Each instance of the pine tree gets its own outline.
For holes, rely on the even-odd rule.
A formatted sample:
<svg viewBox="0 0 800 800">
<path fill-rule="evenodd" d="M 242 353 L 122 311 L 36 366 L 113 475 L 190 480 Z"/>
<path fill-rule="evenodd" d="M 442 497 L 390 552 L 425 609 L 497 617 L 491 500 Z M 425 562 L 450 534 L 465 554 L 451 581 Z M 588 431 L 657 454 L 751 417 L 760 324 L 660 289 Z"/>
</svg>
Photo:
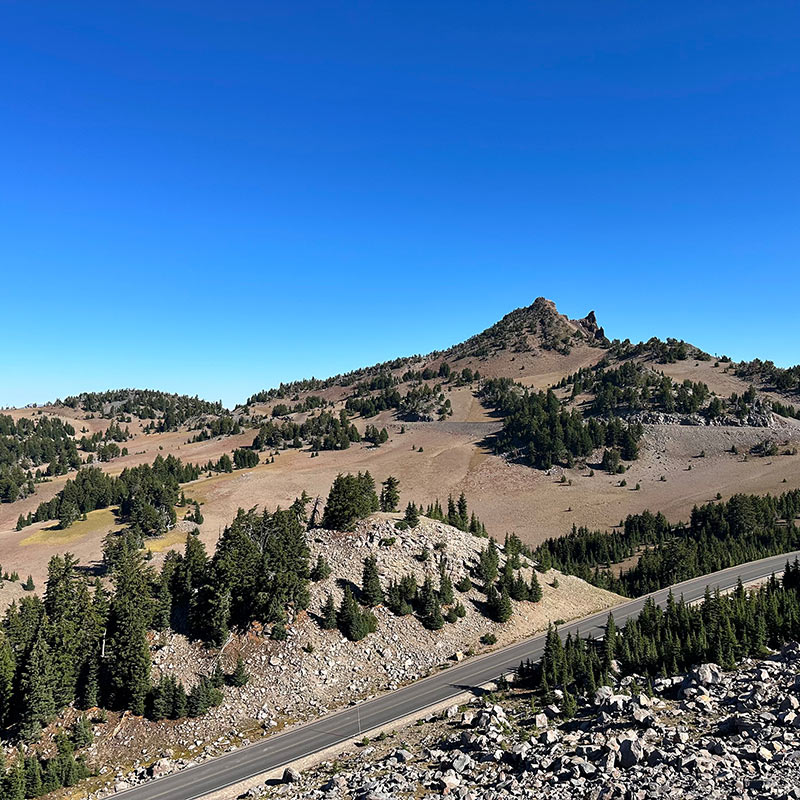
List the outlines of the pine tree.
<svg viewBox="0 0 800 800">
<path fill-rule="evenodd" d="M 419 522 L 420 519 L 419 512 L 415 503 L 409 502 L 405 511 L 404 520 L 411 528 L 415 528 Z"/>
<path fill-rule="evenodd" d="M 451 494 L 448 498 L 448 508 L 446 522 L 453 527 L 459 527 L 460 517 L 456 507 L 455 501 L 453 499 Z"/>
<path fill-rule="evenodd" d="M 56 709 L 53 693 L 52 656 L 44 634 L 43 625 L 40 624 L 29 650 L 24 657 L 21 669 L 19 692 L 20 724 L 19 728 L 21 739 L 28 741 L 38 740 L 42 728 L 54 716 Z"/>
<path fill-rule="evenodd" d="M 216 646 L 222 646 L 229 634 L 231 598 L 229 589 L 224 586 L 206 583 L 198 591 L 190 607 L 189 620 L 189 626 L 192 634 L 203 641 Z"/>
<path fill-rule="evenodd" d="M 487 548 L 482 549 L 479 555 L 478 574 L 486 588 L 496 580 L 499 561 L 499 555 L 494 540 L 491 539 Z"/>
<path fill-rule="evenodd" d="M 531 577 L 529 585 L 529 600 L 533 602 L 539 602 L 542 598 L 542 590 L 536 574 L 536 570 L 531 570 Z"/>
<path fill-rule="evenodd" d="M 605 628 L 603 646 L 603 669 L 608 673 L 611 669 L 611 665 L 615 658 L 617 645 L 617 633 L 615 621 L 612 614 L 609 614 Z"/>
<path fill-rule="evenodd" d="M 374 556 L 365 557 L 363 564 L 362 583 L 362 595 L 364 602 L 367 606 L 373 607 L 383 603 L 384 597 L 377 568 L 377 562 Z"/>
<path fill-rule="evenodd" d="M 399 482 L 397 478 L 390 476 L 383 482 L 380 500 L 380 509 L 384 512 L 395 512 L 398 507 L 400 498 L 399 493 Z"/>
<path fill-rule="evenodd" d="M 249 682 L 250 676 L 245 667 L 243 659 L 240 656 L 237 660 L 235 668 L 231 676 L 230 681 L 231 685 L 235 687 L 243 687 Z"/>
<path fill-rule="evenodd" d="M 25 796 L 29 798 L 39 797 L 44 791 L 43 787 L 41 763 L 37 754 L 31 753 L 25 759 L 24 770 L 25 768 Z"/>
<path fill-rule="evenodd" d="M 453 585 L 451 579 L 443 569 L 440 574 L 439 599 L 442 605 L 450 606 L 454 601 L 454 596 Z"/>
<path fill-rule="evenodd" d="M 172 576 L 175 569 L 176 560 L 174 552 L 170 551 L 167 555 L 159 579 L 152 625 L 155 630 L 162 631 L 169 627 L 171 622 L 173 597 L 171 587 Z"/>
<path fill-rule="evenodd" d="M 123 543 L 113 576 L 115 591 L 110 610 L 106 666 L 111 701 L 119 708 L 126 708 L 138 715 L 144 714 L 145 703 L 150 687 L 150 673 L 151 659 L 146 635 L 151 613 L 148 573 L 145 569 L 140 552 Z"/>
<path fill-rule="evenodd" d="M 335 603 L 333 597 L 329 594 L 322 609 L 321 618 L 321 627 L 325 630 L 334 630 L 337 626 L 337 615 Z"/>
<path fill-rule="evenodd" d="M 517 573 L 508 589 L 510 595 L 513 600 L 520 601 L 525 601 L 530 599 L 530 590 L 521 574 Z"/>
<path fill-rule="evenodd" d="M 562 717 L 565 719 L 570 719 L 574 717 L 577 711 L 577 702 L 575 696 L 568 691 L 564 691 L 561 707 Z"/>
<path fill-rule="evenodd" d="M 331 487 L 323 514 L 322 527 L 331 530 L 351 530 L 357 521 L 378 510 L 380 505 L 378 497 L 375 491 L 375 484 L 371 474 L 367 471 L 356 476 L 339 474 Z"/>
<path fill-rule="evenodd" d="M 186 716 L 187 712 L 188 696 L 182 682 L 177 680 L 174 676 L 168 676 L 162 679 L 161 684 L 164 700 L 166 714 L 169 719 L 177 719 Z"/>
<path fill-rule="evenodd" d="M 487 604 L 490 616 L 494 621 L 502 623 L 508 621 L 513 613 L 513 609 L 507 589 L 503 586 L 502 593 L 498 593 L 494 586 L 490 586 L 487 592 Z"/>
<path fill-rule="evenodd" d="M 59 758 L 49 758 L 45 765 L 43 773 L 43 792 L 48 793 L 52 792 L 62 787 L 62 777 Z"/>
<path fill-rule="evenodd" d="M 355 635 L 358 631 L 358 619 L 360 616 L 360 610 L 350 587 L 346 586 L 343 592 L 343 597 L 337 615 L 337 624 L 342 633 L 349 639 L 356 641 Z"/>
<path fill-rule="evenodd" d="M 6 636 L 0 633 L 0 728 L 5 729 L 11 724 L 14 706 L 12 705 L 15 669 L 13 654 Z"/>
<path fill-rule="evenodd" d="M 463 491 L 459 497 L 457 504 L 458 521 L 459 523 L 458 527 L 463 530 L 466 530 L 469 524 L 467 501 Z"/>
<path fill-rule="evenodd" d="M 12 763 L 10 767 L 6 772 L 3 781 L 3 800 L 24 800 L 26 796 L 26 781 L 25 762 L 21 751 L 18 751 L 17 756 Z"/>
<path fill-rule="evenodd" d="M 284 621 L 281 619 L 274 623 L 270 632 L 270 639 L 274 641 L 286 641 L 288 634 Z"/>
<path fill-rule="evenodd" d="M 198 717 L 204 715 L 208 711 L 211 706 L 210 687 L 205 679 L 201 679 L 191 690 L 188 696 L 187 713 L 188 717 Z"/>
<path fill-rule="evenodd" d="M 444 625 L 444 619 L 442 615 L 440 602 L 437 593 L 432 591 L 424 612 L 423 621 L 424 626 L 430 630 L 440 630 Z"/>
<path fill-rule="evenodd" d="M 331 572 L 331 568 L 325 558 L 320 554 L 318 554 L 316 562 L 310 573 L 310 577 L 312 581 L 317 582 L 330 576 Z"/>
<path fill-rule="evenodd" d="M 73 744 L 76 749 L 80 749 L 89 746 L 94 740 L 91 722 L 85 715 L 81 715 L 74 720 L 71 730 L 71 739 Z"/>
<path fill-rule="evenodd" d="M 80 518 L 80 512 L 76 504 L 70 501 L 66 501 L 61 503 L 59 517 L 59 528 L 64 529 L 69 527 Z"/>
<path fill-rule="evenodd" d="M 169 717 L 172 709 L 172 698 L 170 690 L 170 679 L 163 679 L 153 687 L 150 694 L 149 708 L 148 717 L 156 721 L 159 721 Z"/>
</svg>

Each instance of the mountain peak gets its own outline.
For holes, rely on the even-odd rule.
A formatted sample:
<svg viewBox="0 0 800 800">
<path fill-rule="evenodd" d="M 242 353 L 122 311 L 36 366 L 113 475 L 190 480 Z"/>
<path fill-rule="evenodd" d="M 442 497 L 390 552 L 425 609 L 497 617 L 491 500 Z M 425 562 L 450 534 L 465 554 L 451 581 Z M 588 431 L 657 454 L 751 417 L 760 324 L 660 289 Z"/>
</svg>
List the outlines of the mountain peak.
<svg viewBox="0 0 800 800">
<path fill-rule="evenodd" d="M 591 345 L 605 345 L 607 341 L 602 327 L 598 325 L 594 311 L 590 311 L 582 320 L 572 320 L 560 313 L 553 301 L 541 296 L 535 299 L 531 305 L 515 309 L 489 328 L 450 350 L 456 357 L 489 355 L 493 350 L 512 349 L 519 352 L 534 350 L 553 350 L 567 354 L 573 345 L 581 341 Z"/>
</svg>

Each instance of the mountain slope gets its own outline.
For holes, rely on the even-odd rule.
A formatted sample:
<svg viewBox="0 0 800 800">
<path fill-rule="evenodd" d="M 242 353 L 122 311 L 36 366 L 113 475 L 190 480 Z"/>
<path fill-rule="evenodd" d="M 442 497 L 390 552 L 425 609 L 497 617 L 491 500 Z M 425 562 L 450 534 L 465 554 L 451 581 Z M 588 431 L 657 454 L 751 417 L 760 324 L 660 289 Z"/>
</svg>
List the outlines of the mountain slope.
<svg viewBox="0 0 800 800">
<path fill-rule="evenodd" d="M 564 381 L 581 370 L 594 376 L 632 364 L 638 377 L 672 377 L 675 397 L 685 381 L 707 385 L 710 394 L 703 402 L 747 393 L 749 384 L 729 362 L 716 362 L 689 344 L 652 340 L 641 345 L 607 341 L 593 312 L 576 321 L 559 314 L 553 303 L 540 297 L 465 342 L 426 356 L 407 357 L 324 380 L 311 380 L 259 393 L 260 398 L 231 412 L 192 399 L 175 399 L 176 408 L 201 414 L 165 425 L 163 410 L 152 419 L 137 417 L 144 404 L 126 407 L 121 423 L 111 419 L 122 401 L 147 399 L 148 393 L 100 396 L 103 404 L 86 410 L 83 403 L 7 411 L 10 417 L 57 417 L 73 425 L 76 438 L 105 434 L 112 422 L 129 429 L 132 437 L 118 444 L 128 451 L 98 465 L 113 474 L 171 453 L 186 462 L 204 465 L 240 448 L 249 448 L 265 423 L 290 430 L 325 413 L 337 420 L 352 399 L 374 399 L 396 392 L 402 403 L 371 414 L 352 412 L 349 421 L 363 440 L 349 442 L 348 449 L 314 450 L 312 434 L 297 449 L 292 438 L 264 446 L 257 466 L 228 473 L 204 472 L 200 479 L 184 487 L 187 498 L 202 503 L 201 537 L 210 546 L 239 507 L 288 505 L 303 491 L 324 498 L 337 473 L 369 470 L 379 482 L 391 474 L 400 480 L 401 501 L 426 504 L 464 492 L 492 535 L 514 532 L 531 545 L 569 530 L 573 524 L 604 528 L 646 508 L 664 511 L 674 521 L 687 517 L 692 505 L 737 492 L 776 492 L 800 486 L 800 458 L 782 455 L 800 445 L 798 421 L 770 414 L 768 427 L 723 424 L 730 415 L 716 419 L 713 426 L 701 415 L 682 414 L 680 420 L 645 425 L 638 460 L 627 462 L 625 476 L 608 474 L 598 467 L 602 448 L 583 461 L 542 471 L 494 452 L 493 434 L 503 425 L 503 418 L 482 402 L 478 392 L 486 378 L 505 378 L 537 390 L 552 387 L 565 408 L 591 417 L 596 396 L 586 389 L 572 397 L 573 384 Z M 102 537 L 109 528 L 107 512 L 91 512 L 87 519 L 62 532 L 44 521 L 16 530 L 17 520 L 60 491 L 73 472 L 36 483 L 34 494 L 12 503 L 0 503 L 0 561 L 5 569 L 33 575 L 36 584 L 44 580 L 50 554 L 69 548 L 86 564 L 99 560 Z M 423 413 L 408 414 L 403 399 L 413 392 L 430 394 Z M 148 544 L 158 558 L 180 539 L 176 531 Z M 386 428 L 388 440 L 377 448 L 363 439 L 368 427 Z M 756 398 L 792 400 L 791 393 L 778 394 L 773 380 Z M 769 440 L 778 455 L 757 456 L 749 452 Z M 636 413 L 623 404 L 614 411 L 626 419 Z"/>
</svg>

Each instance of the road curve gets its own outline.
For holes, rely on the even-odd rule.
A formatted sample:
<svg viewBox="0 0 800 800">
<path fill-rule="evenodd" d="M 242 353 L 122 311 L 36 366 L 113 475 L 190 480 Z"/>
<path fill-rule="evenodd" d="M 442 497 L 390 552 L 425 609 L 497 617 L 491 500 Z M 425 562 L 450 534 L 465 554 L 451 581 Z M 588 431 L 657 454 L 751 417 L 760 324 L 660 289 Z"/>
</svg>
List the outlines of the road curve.
<svg viewBox="0 0 800 800">
<path fill-rule="evenodd" d="M 294 761 L 426 708 L 495 679 L 515 667 L 524 659 L 537 660 L 543 651 L 545 634 L 539 635 L 454 666 L 402 688 L 326 716 L 197 765 L 138 786 L 121 793 L 125 800 L 192 800 Z M 725 590 L 735 586 L 739 578 L 746 584 L 782 571 L 786 561 L 800 556 L 800 550 L 737 566 L 696 578 L 627 602 L 560 627 L 562 635 L 579 633 L 584 636 L 596 636 L 602 634 L 608 614 L 612 611 L 618 626 L 639 613 L 649 596 L 659 604 L 665 601 L 670 591 L 689 602 L 703 597 L 706 588 Z"/>
</svg>

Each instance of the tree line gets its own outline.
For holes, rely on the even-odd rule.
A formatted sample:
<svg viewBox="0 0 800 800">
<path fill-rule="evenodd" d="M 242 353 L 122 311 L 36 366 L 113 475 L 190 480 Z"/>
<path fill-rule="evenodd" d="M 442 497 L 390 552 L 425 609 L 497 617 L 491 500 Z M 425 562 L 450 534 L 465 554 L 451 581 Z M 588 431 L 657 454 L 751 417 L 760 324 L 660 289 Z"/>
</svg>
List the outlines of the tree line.
<svg viewBox="0 0 800 800">
<path fill-rule="evenodd" d="M 409 504 L 414 507 L 412 513 L 418 516 L 423 515 L 431 519 L 445 523 L 460 530 L 484 537 L 488 536 L 485 526 L 475 514 L 474 511 L 470 512 L 465 494 L 462 491 L 455 501 L 451 494 L 447 499 L 446 512 L 438 498 L 433 503 L 429 503 L 423 510 L 423 505 Z"/>
<path fill-rule="evenodd" d="M 326 410 L 315 416 L 311 416 L 302 423 L 287 419 L 278 422 L 270 420 L 261 424 L 252 444 L 252 449 L 261 450 L 268 448 L 279 449 L 283 447 L 292 447 L 299 448 L 308 443 L 313 451 L 328 450 L 340 450 L 349 448 L 350 444 L 360 442 L 361 437 L 355 425 L 350 422 L 346 411 L 342 409 L 338 416 Z"/>
<path fill-rule="evenodd" d="M 292 407 L 285 403 L 278 403 L 274 405 L 271 411 L 272 417 L 277 417 L 286 416 L 290 414 L 307 412 L 319 408 L 323 408 L 327 405 L 327 401 L 319 395 L 308 395 L 301 401 L 296 402 Z"/>
<path fill-rule="evenodd" d="M 548 539 L 536 549 L 534 556 L 541 563 L 578 576 L 594 584 L 628 596 L 637 596 L 707 573 L 800 548 L 800 533 L 794 519 L 800 514 L 800 489 L 778 495 L 734 495 L 726 502 L 712 502 L 693 508 L 689 523 L 670 525 L 663 515 L 649 512 L 628 516 L 619 529 L 609 533 L 574 527 L 568 536 Z M 612 572 L 611 565 L 638 554 L 636 565 L 616 575 Z"/>
<path fill-rule="evenodd" d="M 9 415 L 0 415 L 0 502 L 13 502 L 34 493 L 36 483 L 46 476 L 60 475 L 80 467 L 82 461 L 74 438 L 75 430 L 71 424 L 56 417 L 40 416 L 36 419 L 23 417 L 16 421 Z M 47 463 L 47 469 L 33 469 Z"/>
<path fill-rule="evenodd" d="M 98 509 L 118 506 L 121 519 L 130 523 L 131 528 L 142 536 L 160 535 L 176 523 L 175 507 L 179 498 L 179 484 L 194 480 L 200 476 L 200 467 L 185 463 L 170 454 L 166 458 L 158 455 L 152 464 L 125 468 L 118 477 L 110 476 L 97 467 L 82 467 L 50 501 L 40 503 L 35 512 L 19 518 L 18 529 L 34 522 L 57 519 L 62 528 L 68 527 L 83 515 Z"/>
<path fill-rule="evenodd" d="M 763 361 L 758 359 L 747 362 L 743 361 L 733 365 L 734 373 L 738 376 L 750 380 L 756 380 L 763 384 L 765 388 L 787 393 L 800 393 L 800 365 L 796 365 L 786 368 L 777 367 L 771 360 Z"/>
<path fill-rule="evenodd" d="M 605 360 L 593 367 L 584 368 L 566 377 L 558 384 L 562 388 L 571 387 L 571 398 L 586 394 L 593 396 L 587 412 L 599 416 L 625 415 L 644 410 L 658 410 L 666 412 L 695 413 L 704 408 L 712 393 L 705 383 L 686 380 L 679 384 L 666 375 L 648 369 L 638 362 L 627 361 L 614 368 L 609 368 Z"/>
<path fill-rule="evenodd" d="M 189 419 L 203 415 L 222 415 L 225 411 L 220 401 L 211 402 L 194 397 L 144 389 L 120 389 L 101 392 L 91 392 L 65 398 L 63 404 L 72 408 L 79 408 L 87 412 L 100 413 L 111 417 L 121 414 L 134 415 L 143 420 L 153 420 L 148 429 L 159 431 L 173 431 Z"/>
<path fill-rule="evenodd" d="M 690 357 L 699 360 L 706 361 L 710 360 L 710 355 L 684 341 L 669 337 L 665 340 L 653 337 L 645 342 L 632 344 L 629 339 L 611 341 L 609 348 L 609 354 L 620 359 L 628 359 L 638 357 L 648 357 L 660 363 L 673 363 L 685 360 Z"/>
<path fill-rule="evenodd" d="M 627 425 L 618 417 L 602 420 L 593 417 L 585 420 L 578 409 L 567 410 L 552 390 L 533 392 L 507 378 L 485 380 L 479 393 L 485 404 L 503 415 L 503 429 L 495 436 L 495 448 L 500 452 L 516 453 L 525 456 L 531 465 L 544 470 L 556 464 L 572 467 L 576 458 L 586 458 L 597 448 L 603 446 L 615 449 L 625 461 L 638 458 L 638 441 L 642 434 L 641 425 L 633 424 Z"/>
<path fill-rule="evenodd" d="M 188 441 L 193 442 L 199 442 L 222 436 L 231 436 L 240 434 L 242 431 L 242 426 L 240 420 L 235 418 L 230 413 L 208 419 L 202 419 L 194 426 L 189 429 L 201 431 L 195 435 Z"/>
<path fill-rule="evenodd" d="M 749 592 L 739 583 L 734 592 L 725 596 L 708 590 L 701 605 L 690 605 L 670 593 L 663 610 L 649 597 L 642 611 L 619 631 L 611 614 L 608 618 L 603 640 L 598 642 L 569 634 L 564 643 L 553 625 L 548 631 L 544 652 L 538 663 L 524 662 L 518 669 L 519 683 L 531 686 L 540 691 L 545 702 L 550 702 L 557 687 L 565 694 L 560 702 L 566 717 L 574 713 L 577 696 L 592 696 L 597 686 L 608 684 L 611 671 L 617 666 L 622 674 L 641 676 L 645 683 L 643 690 L 654 677 L 676 675 L 699 663 L 714 662 L 732 670 L 738 661 L 748 656 L 761 657 L 786 642 L 800 638 L 800 563 L 796 560 L 788 564 L 780 581 L 773 576 L 765 586 Z"/>
</svg>

